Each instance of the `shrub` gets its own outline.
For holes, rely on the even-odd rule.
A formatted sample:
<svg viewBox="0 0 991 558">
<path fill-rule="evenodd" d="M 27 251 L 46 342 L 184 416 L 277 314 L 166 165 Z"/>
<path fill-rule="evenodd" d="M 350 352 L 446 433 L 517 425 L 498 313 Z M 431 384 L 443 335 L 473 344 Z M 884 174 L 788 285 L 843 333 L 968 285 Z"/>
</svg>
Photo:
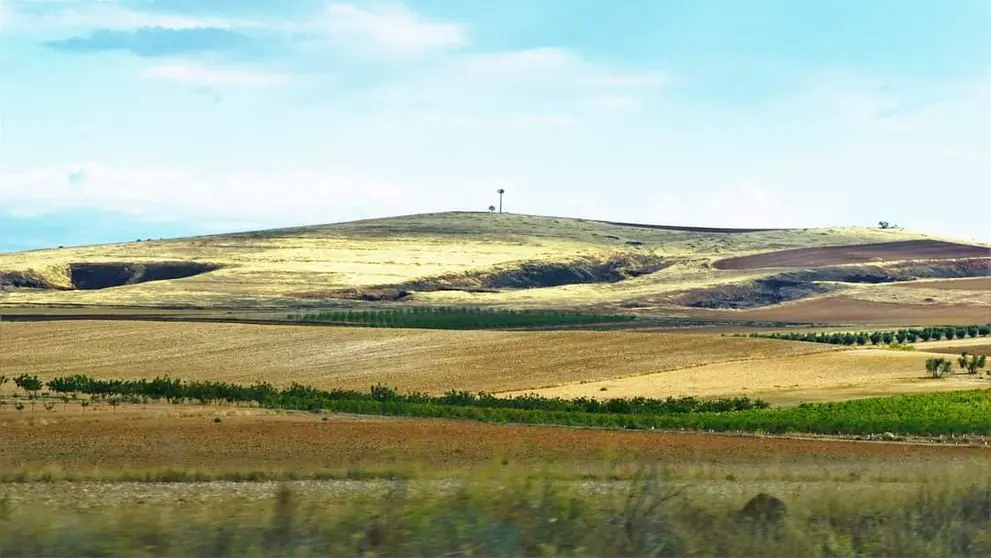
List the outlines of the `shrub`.
<svg viewBox="0 0 991 558">
<path fill-rule="evenodd" d="M 944 358 L 931 358 L 926 361 L 926 370 L 935 378 L 941 378 L 952 371 L 952 366 L 950 361 Z"/>
</svg>

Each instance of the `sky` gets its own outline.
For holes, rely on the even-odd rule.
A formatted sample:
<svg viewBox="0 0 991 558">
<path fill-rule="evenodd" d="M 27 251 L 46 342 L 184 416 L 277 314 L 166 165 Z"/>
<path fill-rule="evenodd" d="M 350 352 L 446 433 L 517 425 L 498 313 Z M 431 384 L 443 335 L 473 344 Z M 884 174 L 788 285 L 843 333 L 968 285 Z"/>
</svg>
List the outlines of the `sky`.
<svg viewBox="0 0 991 558">
<path fill-rule="evenodd" d="M 756 227 L 874 226 L 881 219 L 916 231 L 989 242 L 991 233 L 991 0 L 746 0 L 351 0 L 0 0 L 0 251 L 224 232 L 449 210 L 485 211 L 502 187 L 509 212 L 663 224 Z"/>
</svg>

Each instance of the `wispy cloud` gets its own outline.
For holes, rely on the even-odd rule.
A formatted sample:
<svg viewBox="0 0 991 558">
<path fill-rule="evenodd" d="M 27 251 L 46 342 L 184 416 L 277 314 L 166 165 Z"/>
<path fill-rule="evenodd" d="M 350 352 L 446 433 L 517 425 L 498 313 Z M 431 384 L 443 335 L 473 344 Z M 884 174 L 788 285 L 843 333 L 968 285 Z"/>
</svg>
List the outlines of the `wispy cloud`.
<svg viewBox="0 0 991 558">
<path fill-rule="evenodd" d="M 456 63 L 456 70 L 474 77 L 509 82 L 522 80 L 532 82 L 547 82 L 570 86 L 616 88 L 660 88 L 669 82 L 664 75 L 656 72 L 628 71 L 590 60 L 573 50 L 559 47 L 539 47 L 530 49 L 490 52 L 463 56 Z"/>
<path fill-rule="evenodd" d="M 46 2 L 9 2 L 0 2 L 0 25 L 5 34 L 46 34 L 58 32 L 77 32 L 98 29 L 120 31 L 151 27 L 176 30 L 209 28 L 224 29 L 264 27 L 263 23 L 213 17 L 206 17 L 142 11 L 127 8 L 114 1 L 77 0 Z"/>
<path fill-rule="evenodd" d="M 266 86 L 286 83 L 290 80 L 289 76 L 276 73 L 232 68 L 210 67 L 189 61 L 154 65 L 147 68 L 142 72 L 142 76 L 151 79 L 163 80 L 210 87 L 221 86 Z M 212 96 L 216 96 L 216 92 L 211 90 Z"/>
<path fill-rule="evenodd" d="M 252 42 L 251 38 L 237 31 L 226 29 L 209 28 L 171 29 L 156 27 L 151 27 L 130 31 L 100 30 L 85 36 L 46 42 L 45 46 L 55 50 L 72 53 L 95 53 L 111 51 L 123 51 L 145 57 L 156 57 L 187 53 L 227 51 L 242 49 Z"/>
<path fill-rule="evenodd" d="M 327 34 L 333 39 L 348 41 L 385 54 L 398 55 L 419 54 L 429 50 L 451 48 L 461 46 L 468 42 L 468 32 L 465 24 L 430 19 L 416 13 L 400 3 L 381 4 L 372 6 L 335 2 L 328 6 L 325 13 Z"/>
</svg>

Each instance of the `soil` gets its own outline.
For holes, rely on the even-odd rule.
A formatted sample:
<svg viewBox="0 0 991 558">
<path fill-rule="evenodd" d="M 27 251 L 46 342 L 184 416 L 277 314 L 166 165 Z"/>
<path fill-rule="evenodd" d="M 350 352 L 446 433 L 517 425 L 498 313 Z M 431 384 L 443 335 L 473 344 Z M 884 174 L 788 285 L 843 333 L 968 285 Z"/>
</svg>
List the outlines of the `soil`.
<svg viewBox="0 0 991 558">
<path fill-rule="evenodd" d="M 990 248 L 933 240 L 915 240 L 896 242 L 783 250 L 748 256 L 730 258 L 718 261 L 713 264 L 716 269 L 733 270 L 752 269 L 772 267 L 791 267 L 804 268 L 886 261 L 925 259 L 949 259 L 979 257 L 988 257 L 991 253 Z"/>
<path fill-rule="evenodd" d="M 733 320 L 780 322 L 887 325 L 971 325 L 991 322 L 991 307 L 959 304 L 903 304 L 862 300 L 844 296 L 830 296 L 821 298 L 793 302 L 774 307 L 736 311 L 732 310 L 714 310 L 700 309 L 692 310 L 692 316 Z"/>
<path fill-rule="evenodd" d="M 4 435 L 0 440 L 0 469 L 56 469 L 76 471 L 173 468 L 235 470 L 280 470 L 313 471 L 353 467 L 391 466 L 401 468 L 415 463 L 438 471 L 446 467 L 483 466 L 501 460 L 514 464 L 588 464 L 613 460 L 654 462 L 764 467 L 773 463 L 803 464 L 815 468 L 828 461 L 831 466 L 868 461 L 941 460 L 959 459 L 958 467 L 970 460 L 991 458 L 988 448 L 980 446 L 940 446 L 664 432 L 645 432 L 489 424 L 457 421 L 324 416 L 308 413 L 273 415 L 230 407 L 162 406 L 143 410 L 126 405 L 113 412 L 99 405 L 79 414 L 2 410 L 0 414 Z M 222 422 L 214 423 L 213 416 L 222 416 Z"/>
</svg>

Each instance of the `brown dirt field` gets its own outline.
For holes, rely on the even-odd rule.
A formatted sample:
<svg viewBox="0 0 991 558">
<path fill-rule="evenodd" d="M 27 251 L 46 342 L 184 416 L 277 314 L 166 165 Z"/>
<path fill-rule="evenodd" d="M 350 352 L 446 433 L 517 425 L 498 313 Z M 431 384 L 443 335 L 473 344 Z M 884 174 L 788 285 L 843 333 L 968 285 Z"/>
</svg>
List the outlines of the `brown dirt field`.
<svg viewBox="0 0 991 558">
<path fill-rule="evenodd" d="M 987 342 L 982 344 L 966 345 L 952 345 L 927 349 L 928 351 L 938 353 L 955 355 L 959 355 L 963 352 L 967 352 L 969 354 L 974 354 L 991 356 L 991 342 Z"/>
<path fill-rule="evenodd" d="M 988 248 L 984 247 L 932 240 L 912 240 L 908 241 L 841 246 L 792 249 L 724 259 L 714 263 L 715 269 L 736 270 L 775 267 L 796 267 L 803 268 L 884 261 L 923 259 L 946 259 L 976 257 L 987 257 L 991 252 Z"/>
<path fill-rule="evenodd" d="M 527 389 L 649 373 L 709 363 L 831 351 L 834 347 L 809 343 L 723 337 L 717 335 L 579 331 L 525 332 L 408 330 L 228 324 L 89 321 L 3 323 L 0 364 L 6 375 L 35 374 L 45 379 L 58 375 L 85 374 L 101 378 L 148 378 L 166 374 L 185 379 L 206 379 L 248 383 L 262 380 L 281 385 L 298 382 L 324 388 L 338 387 L 365 390 L 378 382 L 406 390 L 440 393 L 453 389 L 496 391 Z"/>
<path fill-rule="evenodd" d="M 922 473 L 930 470 L 929 462 L 963 466 L 968 461 L 991 458 L 985 447 L 933 446 L 655 432 L 642 432 L 489 424 L 440 420 L 384 419 L 332 416 L 326 421 L 313 414 L 273 415 L 229 408 L 163 407 L 142 410 L 125 405 L 115 413 L 102 408 L 79 413 L 0 411 L 0 470 L 27 470 L 94 471 L 184 469 L 221 471 L 286 470 L 305 472 L 358 467 L 408 469 L 413 464 L 441 474 L 446 468 L 481 467 L 503 460 L 526 467 L 562 465 L 577 473 L 582 466 L 610 462 L 647 462 L 671 465 L 684 464 L 698 469 L 707 465 L 732 467 L 734 471 L 745 472 L 747 466 L 765 468 L 781 465 L 822 468 L 865 463 L 897 465 L 904 472 L 909 461 Z M 211 417 L 227 413 L 222 423 L 214 424 Z"/>
<path fill-rule="evenodd" d="M 972 278 L 948 280 L 926 281 L 915 281 L 893 284 L 890 286 L 898 288 L 919 289 L 946 290 L 953 291 L 957 290 L 970 291 L 991 291 L 991 277 L 980 277 L 978 278 Z"/>
<path fill-rule="evenodd" d="M 902 304 L 854 299 L 846 296 L 832 296 L 794 302 L 767 308 L 734 311 L 730 310 L 691 310 L 692 316 L 738 320 L 846 324 L 893 325 L 970 325 L 991 322 L 991 307 L 959 304 Z"/>
<path fill-rule="evenodd" d="M 954 376 L 939 380 L 926 377 L 924 363 L 932 354 L 878 349 L 855 349 L 846 351 L 791 357 L 781 357 L 758 361 L 723 363 L 635 377 L 569 385 L 537 391 L 543 396 L 614 398 L 619 397 L 714 396 L 741 396 L 759 397 L 775 404 L 787 404 L 921 392 L 991 388 L 991 381 L 971 376 Z"/>
</svg>

